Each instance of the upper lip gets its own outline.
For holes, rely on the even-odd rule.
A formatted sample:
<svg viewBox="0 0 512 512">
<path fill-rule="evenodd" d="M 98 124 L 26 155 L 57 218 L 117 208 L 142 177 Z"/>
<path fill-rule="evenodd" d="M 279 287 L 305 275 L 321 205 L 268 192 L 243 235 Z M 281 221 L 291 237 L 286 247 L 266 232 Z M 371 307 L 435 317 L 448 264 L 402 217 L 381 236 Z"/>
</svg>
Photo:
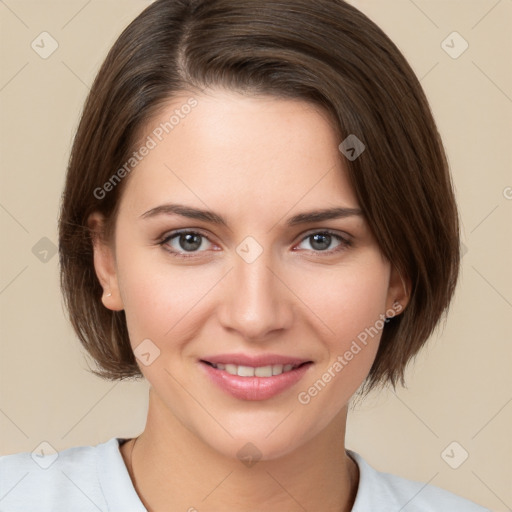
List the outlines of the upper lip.
<svg viewBox="0 0 512 512">
<path fill-rule="evenodd" d="M 235 354 L 222 354 L 207 356 L 200 359 L 203 361 L 218 364 L 232 364 L 240 366 L 258 367 L 283 364 L 284 365 L 290 364 L 296 366 L 307 362 L 311 362 L 310 360 L 289 356 L 274 354 L 250 355 L 237 353 Z"/>
</svg>

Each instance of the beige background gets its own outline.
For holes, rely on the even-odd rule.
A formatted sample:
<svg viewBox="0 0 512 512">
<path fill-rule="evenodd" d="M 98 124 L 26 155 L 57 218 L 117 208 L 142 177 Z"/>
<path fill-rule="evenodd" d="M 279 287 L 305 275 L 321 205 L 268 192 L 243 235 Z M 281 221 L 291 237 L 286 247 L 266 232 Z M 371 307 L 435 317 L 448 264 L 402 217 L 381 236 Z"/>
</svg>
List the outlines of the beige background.
<svg viewBox="0 0 512 512">
<path fill-rule="evenodd" d="M 510 321 L 512 317 L 512 249 L 511 236 L 512 186 L 510 140 L 512 120 L 512 85 L 510 67 L 512 0 L 350 0 L 381 27 L 400 48 L 421 80 L 448 150 L 462 221 L 465 253 L 460 284 L 444 330 L 439 330 L 408 372 L 408 388 L 372 395 L 350 414 L 346 446 L 359 452 L 376 468 L 443 487 L 497 511 L 512 510 L 512 407 Z M 112 437 L 131 437 L 143 431 L 147 406 L 146 382 L 107 382 L 90 375 L 82 349 L 64 315 L 58 285 L 58 258 L 50 249 L 57 241 L 56 221 L 68 153 L 85 96 L 104 56 L 121 31 L 150 1 L 102 0 L 31 1 L 7 0 L 0 3 L 2 49 L 0 79 L 1 131 L 0 135 L 1 165 L 0 219 L 2 230 L 0 289 L 1 324 L 0 383 L 0 454 L 34 450 L 44 439 L 58 450 L 74 446 L 98 444 Z M 43 60 L 30 46 L 43 30 L 49 32 L 59 45 L 54 54 Z M 440 44 L 455 30 L 470 44 L 467 50 L 455 60 L 445 52 Z M 456 465 L 466 450 L 470 456 L 455 470 L 446 463 L 441 454 L 454 440 L 458 443 L 445 459 Z M 454 39 L 452 52 L 460 48 L 461 40 Z"/>
</svg>

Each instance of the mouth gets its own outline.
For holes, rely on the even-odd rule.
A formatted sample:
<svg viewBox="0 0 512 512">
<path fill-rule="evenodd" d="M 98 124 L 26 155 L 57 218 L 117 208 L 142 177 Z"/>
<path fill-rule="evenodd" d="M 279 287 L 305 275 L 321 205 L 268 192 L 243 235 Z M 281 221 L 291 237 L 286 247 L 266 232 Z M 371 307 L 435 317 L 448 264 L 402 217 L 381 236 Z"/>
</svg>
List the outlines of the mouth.
<svg viewBox="0 0 512 512">
<path fill-rule="evenodd" d="M 255 366 L 257 367 L 243 365 L 216 363 L 204 360 L 200 360 L 201 362 L 210 366 L 218 370 L 224 371 L 231 375 L 242 377 L 268 377 L 277 376 L 294 370 L 308 364 L 312 363 L 310 360 L 299 364 L 278 364 L 262 366 Z"/>
<path fill-rule="evenodd" d="M 250 356 L 232 354 L 221 356 L 212 356 L 198 361 L 200 367 L 212 383 L 216 384 L 222 391 L 240 400 L 266 400 L 293 388 L 304 376 L 313 365 L 313 361 L 274 355 L 250 357 Z"/>
</svg>

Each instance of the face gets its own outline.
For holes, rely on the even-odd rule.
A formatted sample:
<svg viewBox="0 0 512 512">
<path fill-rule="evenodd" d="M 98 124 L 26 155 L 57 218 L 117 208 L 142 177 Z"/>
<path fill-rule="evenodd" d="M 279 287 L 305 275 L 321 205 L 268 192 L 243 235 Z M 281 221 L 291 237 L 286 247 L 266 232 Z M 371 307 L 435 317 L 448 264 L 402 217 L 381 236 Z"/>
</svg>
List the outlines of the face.
<svg viewBox="0 0 512 512">
<path fill-rule="evenodd" d="M 362 214 L 337 146 L 341 143 L 325 114 L 304 102 L 263 96 L 253 97 L 217 90 L 208 94 L 176 96 L 148 126 L 140 141 L 151 147 L 129 176 L 120 203 L 113 246 L 95 245 L 95 263 L 98 276 L 109 296 L 102 299 L 107 308 L 125 311 L 130 338 L 140 369 L 151 386 L 151 406 L 159 409 L 160 416 L 179 421 L 188 431 L 220 453 L 233 458 L 245 442 L 252 442 L 268 460 L 293 451 L 345 416 L 347 402 L 366 377 L 376 354 L 385 317 L 396 313 L 395 299 L 404 304 L 402 281 L 382 254 Z M 314 217 L 310 213 L 338 209 L 338 216 Z M 161 129 L 177 110 L 172 129 Z M 183 107 L 193 95 L 192 108 Z M 102 220 L 94 214 L 90 221 Z"/>
</svg>

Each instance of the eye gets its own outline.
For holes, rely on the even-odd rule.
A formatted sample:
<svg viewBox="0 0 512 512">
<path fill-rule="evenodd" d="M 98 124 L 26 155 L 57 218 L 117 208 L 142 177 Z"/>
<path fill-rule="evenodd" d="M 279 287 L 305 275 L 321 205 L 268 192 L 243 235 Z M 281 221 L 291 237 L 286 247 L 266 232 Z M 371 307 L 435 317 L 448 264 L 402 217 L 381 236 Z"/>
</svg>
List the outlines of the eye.
<svg viewBox="0 0 512 512">
<path fill-rule="evenodd" d="M 209 239 L 201 233 L 193 231 L 181 231 L 172 233 L 164 238 L 159 244 L 163 246 L 165 250 L 166 250 L 175 256 L 182 257 L 187 257 L 194 256 L 194 253 L 189 256 L 186 253 L 204 252 L 199 249 L 204 249 L 206 244 L 204 243 Z"/>
<path fill-rule="evenodd" d="M 162 239 L 159 243 L 163 248 L 173 256 L 185 258 L 194 257 L 208 249 L 208 244 L 211 244 L 207 236 L 197 231 L 183 230 L 170 233 Z M 315 253 L 324 253 L 328 255 L 339 252 L 351 246 L 351 241 L 344 237 L 338 234 L 328 230 L 312 232 L 302 239 L 301 244 L 308 240 L 312 249 L 308 249 Z M 334 249 L 329 249 L 333 242 L 337 240 L 338 244 Z"/>
<path fill-rule="evenodd" d="M 308 240 L 313 252 L 322 252 L 330 254 L 338 252 L 351 245 L 351 241 L 331 231 L 318 231 L 310 234 L 303 238 L 302 243 Z M 334 239 L 337 240 L 339 244 L 333 249 L 329 249 Z"/>
</svg>

